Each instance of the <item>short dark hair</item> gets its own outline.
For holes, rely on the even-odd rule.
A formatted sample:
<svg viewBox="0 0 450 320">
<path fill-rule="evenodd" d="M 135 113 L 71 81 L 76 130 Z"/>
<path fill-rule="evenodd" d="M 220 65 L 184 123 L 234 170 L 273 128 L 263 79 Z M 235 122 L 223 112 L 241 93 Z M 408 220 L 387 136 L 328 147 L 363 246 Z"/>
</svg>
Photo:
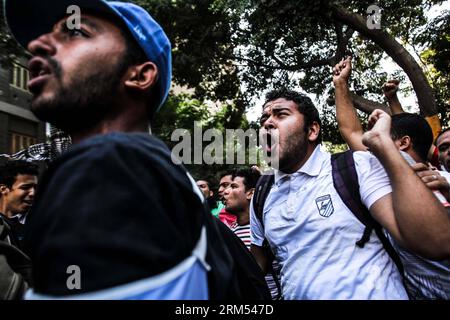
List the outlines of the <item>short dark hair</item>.
<svg viewBox="0 0 450 320">
<path fill-rule="evenodd" d="M 231 170 L 222 171 L 219 175 L 219 180 L 220 180 L 224 177 L 229 175 L 233 176 L 232 175 L 235 173 L 236 169 L 229 169 Z"/>
<path fill-rule="evenodd" d="M 245 188 L 245 192 L 252 188 L 255 188 L 258 181 L 261 175 L 259 171 L 254 169 L 237 169 L 232 175 L 232 179 L 236 178 L 237 177 L 242 177 Z"/>
<path fill-rule="evenodd" d="M 23 175 L 29 175 L 38 176 L 38 166 L 30 162 L 22 160 L 7 160 L 4 164 L 0 165 L 0 184 L 6 185 L 9 188 L 11 188 L 15 182 L 18 175 L 22 174 Z"/>
<path fill-rule="evenodd" d="M 433 142 L 433 135 L 432 130 L 427 121 L 421 116 L 416 114 L 406 113 L 401 113 L 392 116 L 391 136 L 393 140 L 399 139 L 406 135 L 410 137 L 412 144 L 412 148 L 424 162 L 427 160 L 428 153 L 431 146 Z"/>
<path fill-rule="evenodd" d="M 299 112 L 304 115 L 305 122 L 305 126 L 304 128 L 305 132 L 308 132 L 308 128 L 313 122 L 317 122 L 321 127 L 321 122 L 318 110 L 314 105 L 311 99 L 304 94 L 293 90 L 289 90 L 285 88 L 273 90 L 266 94 L 266 100 L 264 106 L 269 102 L 281 98 L 294 102 L 297 106 Z M 322 142 L 322 134 L 320 129 L 316 142 L 317 144 Z"/>
<path fill-rule="evenodd" d="M 440 137 L 445 133 L 449 131 L 450 131 L 450 128 L 446 128 L 448 129 L 445 129 L 439 133 L 439 134 L 436 138 L 434 142 L 434 143 L 437 147 L 437 142 Z"/>
<path fill-rule="evenodd" d="M 211 185 L 210 180 L 202 178 L 196 179 L 196 182 L 201 181 L 207 182 L 206 183 L 210 189 L 211 187 Z"/>
</svg>

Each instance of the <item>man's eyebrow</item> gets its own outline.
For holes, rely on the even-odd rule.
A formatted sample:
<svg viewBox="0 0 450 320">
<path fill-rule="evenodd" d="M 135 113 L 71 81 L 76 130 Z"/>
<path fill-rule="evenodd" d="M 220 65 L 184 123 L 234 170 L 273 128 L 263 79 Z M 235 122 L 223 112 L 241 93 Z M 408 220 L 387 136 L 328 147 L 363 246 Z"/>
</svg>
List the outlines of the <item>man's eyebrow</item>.
<svg viewBox="0 0 450 320">
<path fill-rule="evenodd" d="M 275 111 L 280 112 L 278 111 L 283 111 L 287 110 L 290 111 L 292 110 L 288 107 L 282 106 L 278 106 L 276 105 L 272 107 L 272 112 Z"/>
<path fill-rule="evenodd" d="M 29 183 L 31 184 L 24 184 L 19 186 L 19 188 L 28 188 L 33 187 L 37 184 Z"/>
<path fill-rule="evenodd" d="M 102 26 L 98 24 L 90 19 L 85 17 L 81 17 L 80 22 L 81 20 L 81 24 L 84 24 L 93 29 L 97 32 L 103 31 L 103 30 Z"/>
</svg>

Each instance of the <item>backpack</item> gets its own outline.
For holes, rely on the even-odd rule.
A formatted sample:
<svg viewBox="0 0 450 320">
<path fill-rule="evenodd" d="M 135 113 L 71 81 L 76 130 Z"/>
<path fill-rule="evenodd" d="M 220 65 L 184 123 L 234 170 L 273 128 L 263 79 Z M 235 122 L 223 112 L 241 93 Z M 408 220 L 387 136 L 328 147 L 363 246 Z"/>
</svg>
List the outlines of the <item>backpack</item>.
<svg viewBox="0 0 450 320">
<path fill-rule="evenodd" d="M 356 242 L 356 245 L 361 248 L 369 241 L 372 231 L 375 231 L 384 248 L 396 265 L 400 273 L 403 275 L 403 266 L 399 257 L 384 233 L 382 226 L 373 218 L 369 211 L 362 202 L 359 189 L 359 184 L 352 149 L 341 153 L 333 154 L 331 158 L 333 184 L 338 194 L 346 206 L 365 227 L 361 239 Z M 264 204 L 274 182 L 274 175 L 262 175 L 256 186 L 253 201 L 253 208 L 256 216 L 262 226 L 264 226 L 263 217 L 263 212 Z M 265 253 L 270 261 L 275 258 L 266 239 L 264 239 L 262 246 Z M 281 295 L 281 288 L 277 277 L 275 277 L 273 269 L 270 263 L 270 270 L 277 284 L 279 295 Z"/>
<path fill-rule="evenodd" d="M 218 219 L 210 215 L 208 210 L 205 210 L 205 226 L 207 231 L 208 245 L 206 256 L 206 262 L 212 267 L 208 274 L 208 281 L 210 300 L 271 300 L 271 296 L 262 271 L 253 256 L 242 241 L 224 224 Z"/>
</svg>

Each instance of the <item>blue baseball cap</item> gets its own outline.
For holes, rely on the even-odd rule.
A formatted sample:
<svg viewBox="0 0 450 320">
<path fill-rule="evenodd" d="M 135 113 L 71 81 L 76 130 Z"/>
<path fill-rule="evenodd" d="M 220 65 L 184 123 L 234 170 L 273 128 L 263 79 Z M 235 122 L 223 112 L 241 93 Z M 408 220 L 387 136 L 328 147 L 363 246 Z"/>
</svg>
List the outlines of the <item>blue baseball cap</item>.
<svg viewBox="0 0 450 320">
<path fill-rule="evenodd" d="M 142 8 L 132 3 L 98 0 L 5 0 L 4 5 L 5 18 L 13 36 L 22 47 L 27 48 L 28 43 L 44 34 L 50 32 L 57 21 L 66 15 L 70 15 L 74 12 L 67 12 L 69 7 L 74 5 L 79 7 L 81 11 L 85 10 L 112 15 L 122 20 L 136 41 L 147 55 L 148 59 L 158 67 L 158 73 L 157 90 L 158 94 L 155 112 L 159 110 L 167 98 L 171 85 L 172 69 L 171 46 L 169 39 L 159 24 Z"/>
</svg>

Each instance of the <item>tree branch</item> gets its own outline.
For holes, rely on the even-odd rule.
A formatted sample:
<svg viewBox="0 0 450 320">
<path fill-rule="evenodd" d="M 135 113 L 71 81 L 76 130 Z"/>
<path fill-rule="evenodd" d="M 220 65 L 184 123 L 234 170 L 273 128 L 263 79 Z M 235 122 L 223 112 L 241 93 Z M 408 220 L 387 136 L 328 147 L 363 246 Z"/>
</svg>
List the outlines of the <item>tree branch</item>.
<svg viewBox="0 0 450 320">
<path fill-rule="evenodd" d="M 343 26 L 341 22 L 335 21 L 334 24 L 337 37 L 337 46 L 335 55 L 333 58 L 333 65 L 337 64 L 346 54 L 348 44 L 350 39 L 354 33 L 354 30 L 349 27 L 347 29 L 344 34 L 343 30 Z"/>
<path fill-rule="evenodd" d="M 243 61 L 247 62 L 256 66 L 270 69 L 275 70 L 298 71 L 305 69 L 324 66 L 331 66 L 333 58 L 323 59 L 319 59 L 311 60 L 307 62 L 299 64 L 292 65 L 288 65 L 284 64 L 281 60 L 274 55 L 271 57 L 276 61 L 278 65 L 270 65 L 262 63 L 257 62 L 251 59 L 240 56 L 235 56 L 234 58 L 239 61 Z"/>
<path fill-rule="evenodd" d="M 368 114 L 372 113 L 375 109 L 380 109 L 388 113 L 389 114 L 391 113 L 389 109 L 386 105 L 361 97 L 353 92 L 350 92 L 350 96 L 352 100 L 354 107 L 361 111 L 362 111 Z M 331 97 L 327 99 L 327 104 L 331 106 L 336 104 L 335 103 L 335 97 Z"/>
<path fill-rule="evenodd" d="M 344 24 L 357 31 L 362 35 L 371 40 L 379 46 L 404 70 L 411 82 L 418 98 L 420 108 L 425 116 L 431 116 L 437 114 L 437 108 L 434 93 L 422 69 L 409 52 L 391 36 L 386 31 L 375 29 L 372 30 L 367 27 L 365 18 L 358 14 L 351 12 L 344 8 L 337 5 L 332 5 L 331 8 L 334 19 Z"/>
</svg>

